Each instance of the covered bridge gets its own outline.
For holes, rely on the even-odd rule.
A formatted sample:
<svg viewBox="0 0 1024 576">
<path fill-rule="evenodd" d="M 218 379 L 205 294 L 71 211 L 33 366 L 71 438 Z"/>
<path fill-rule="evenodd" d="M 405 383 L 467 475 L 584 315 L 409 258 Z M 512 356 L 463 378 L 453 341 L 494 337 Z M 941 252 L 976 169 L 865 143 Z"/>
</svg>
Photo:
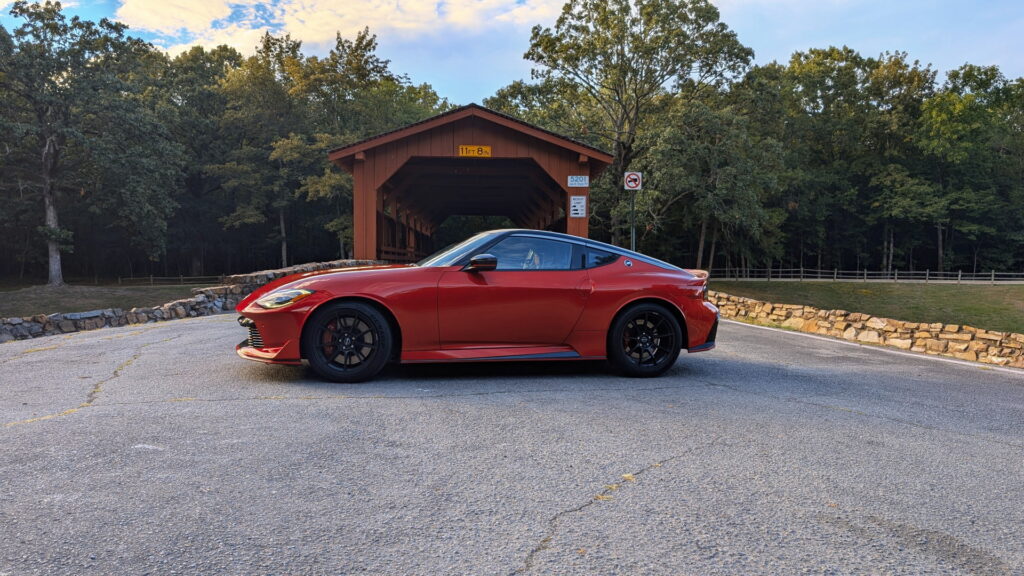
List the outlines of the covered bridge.
<svg viewBox="0 0 1024 576">
<path fill-rule="evenodd" d="M 518 227 L 553 230 L 584 237 L 588 236 L 589 184 L 611 163 L 612 157 L 603 151 L 472 103 L 406 127 L 331 151 L 328 159 L 353 175 L 353 200 L 354 256 L 358 259 L 378 259 L 399 262 L 415 261 L 437 248 L 431 238 L 446 218 L 455 215 L 493 215 L 509 217 Z"/>
</svg>

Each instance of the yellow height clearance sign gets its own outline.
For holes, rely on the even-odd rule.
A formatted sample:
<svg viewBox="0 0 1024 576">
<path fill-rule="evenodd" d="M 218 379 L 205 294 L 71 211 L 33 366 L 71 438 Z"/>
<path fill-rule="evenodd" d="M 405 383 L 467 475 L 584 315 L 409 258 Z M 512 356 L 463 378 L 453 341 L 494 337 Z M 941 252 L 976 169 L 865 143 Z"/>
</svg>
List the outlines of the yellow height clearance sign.
<svg viewBox="0 0 1024 576">
<path fill-rule="evenodd" d="M 491 146 L 479 145 L 458 145 L 458 156 L 463 157 L 492 157 Z"/>
</svg>

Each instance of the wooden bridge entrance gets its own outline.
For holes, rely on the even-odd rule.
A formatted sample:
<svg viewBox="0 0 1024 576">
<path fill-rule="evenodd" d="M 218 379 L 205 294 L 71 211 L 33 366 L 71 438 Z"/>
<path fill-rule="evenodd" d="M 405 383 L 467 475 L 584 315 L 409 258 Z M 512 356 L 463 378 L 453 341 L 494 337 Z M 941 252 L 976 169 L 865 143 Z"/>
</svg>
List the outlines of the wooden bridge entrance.
<svg viewBox="0 0 1024 576">
<path fill-rule="evenodd" d="M 354 184 L 353 197 L 354 258 L 409 262 L 418 260 L 434 250 L 433 235 L 445 219 L 454 215 L 503 215 L 521 227 L 554 230 L 585 237 L 588 233 L 589 184 L 611 163 L 611 156 L 597 149 L 477 105 L 468 105 L 389 133 L 329 152 L 329 159 L 353 175 Z"/>
</svg>

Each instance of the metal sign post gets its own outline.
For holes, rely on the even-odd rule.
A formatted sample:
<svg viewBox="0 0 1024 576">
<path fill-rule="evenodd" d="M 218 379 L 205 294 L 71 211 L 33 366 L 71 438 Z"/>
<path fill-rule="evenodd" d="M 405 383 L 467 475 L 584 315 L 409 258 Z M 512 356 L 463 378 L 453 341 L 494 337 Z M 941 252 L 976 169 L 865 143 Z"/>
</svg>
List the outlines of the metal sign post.
<svg viewBox="0 0 1024 576">
<path fill-rule="evenodd" d="M 636 249 L 635 218 L 635 207 L 636 191 L 633 191 L 631 195 L 630 218 L 630 250 L 635 251 Z"/>
<path fill-rule="evenodd" d="M 632 192 L 630 210 L 630 249 L 636 251 L 635 210 L 635 203 L 637 192 L 642 189 L 642 173 L 638 172 L 626 172 L 624 176 L 624 190 Z"/>
</svg>

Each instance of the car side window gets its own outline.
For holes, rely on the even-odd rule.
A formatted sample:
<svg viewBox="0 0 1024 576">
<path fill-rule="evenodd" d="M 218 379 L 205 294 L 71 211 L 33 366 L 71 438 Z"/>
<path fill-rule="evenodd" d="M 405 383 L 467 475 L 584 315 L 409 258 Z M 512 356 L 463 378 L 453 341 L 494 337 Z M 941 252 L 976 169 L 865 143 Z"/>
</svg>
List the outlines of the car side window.
<svg viewBox="0 0 1024 576">
<path fill-rule="evenodd" d="M 559 241 L 533 237 L 509 236 L 487 250 L 491 254 L 497 258 L 497 270 L 572 270 L 572 244 Z"/>
<path fill-rule="evenodd" d="M 585 267 L 589 269 L 593 268 L 614 262 L 618 259 L 619 255 L 609 252 L 592 248 L 587 248 Z"/>
</svg>

